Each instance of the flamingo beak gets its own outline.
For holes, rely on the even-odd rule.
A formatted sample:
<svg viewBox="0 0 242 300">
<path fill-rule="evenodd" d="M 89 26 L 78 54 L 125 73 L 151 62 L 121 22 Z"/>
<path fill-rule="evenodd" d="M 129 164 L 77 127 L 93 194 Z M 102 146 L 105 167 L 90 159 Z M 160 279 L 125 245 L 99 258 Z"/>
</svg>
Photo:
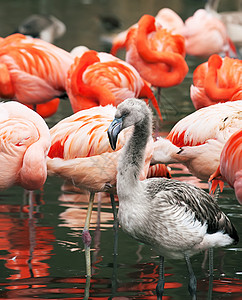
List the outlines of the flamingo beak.
<svg viewBox="0 0 242 300">
<path fill-rule="evenodd" d="M 116 148 L 116 146 L 118 135 L 121 132 L 122 128 L 122 118 L 115 118 L 110 125 L 107 132 L 110 144 L 112 149 L 115 150 Z"/>
</svg>

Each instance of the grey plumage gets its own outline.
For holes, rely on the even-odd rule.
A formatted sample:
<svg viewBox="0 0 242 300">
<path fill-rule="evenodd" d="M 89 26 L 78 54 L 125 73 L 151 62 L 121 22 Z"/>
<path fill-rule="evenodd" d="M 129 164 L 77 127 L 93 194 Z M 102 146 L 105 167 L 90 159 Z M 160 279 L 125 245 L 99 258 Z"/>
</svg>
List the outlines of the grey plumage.
<svg viewBox="0 0 242 300">
<path fill-rule="evenodd" d="M 119 105 L 116 112 L 115 119 L 108 129 L 108 133 L 111 145 L 114 149 L 118 133 L 125 128 L 134 125 L 134 131 L 124 148 L 118 164 L 117 185 L 117 192 L 119 200 L 119 210 L 118 214 L 121 227 L 134 238 L 152 246 L 160 256 L 175 258 L 182 258 L 185 256 L 187 262 L 190 256 L 202 250 L 214 247 L 224 246 L 238 242 L 238 235 L 233 225 L 228 218 L 220 209 L 218 205 L 208 193 L 194 186 L 173 179 L 159 178 L 147 179 L 143 181 L 139 181 L 139 175 L 144 162 L 144 151 L 152 130 L 152 117 L 151 112 L 147 106 L 143 101 L 135 99 L 127 99 Z M 164 292 L 159 291 L 159 295 Z"/>
</svg>

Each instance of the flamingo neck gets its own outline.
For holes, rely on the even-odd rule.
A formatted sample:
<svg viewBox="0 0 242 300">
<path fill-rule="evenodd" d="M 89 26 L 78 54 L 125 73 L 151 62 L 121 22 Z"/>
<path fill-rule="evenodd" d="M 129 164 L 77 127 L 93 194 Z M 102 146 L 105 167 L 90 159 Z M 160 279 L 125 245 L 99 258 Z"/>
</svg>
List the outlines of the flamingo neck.
<svg viewBox="0 0 242 300">
<path fill-rule="evenodd" d="M 224 88 L 218 86 L 218 81 L 219 83 L 218 76 L 218 72 L 221 67 L 223 62 L 222 58 L 218 55 L 215 54 L 210 57 L 208 61 L 208 70 L 207 74 L 205 78 L 204 86 L 205 90 L 206 93 L 211 100 L 218 101 L 220 100 L 225 101 L 229 101 L 233 96 L 239 89 L 238 87 Z"/>
<path fill-rule="evenodd" d="M 106 88 L 102 86 L 91 86 L 83 82 L 83 75 L 87 68 L 91 65 L 97 62 L 101 62 L 97 55 L 96 51 L 91 50 L 83 54 L 82 58 L 77 58 L 75 62 L 75 67 L 73 72 L 71 76 L 71 86 L 73 97 L 71 97 L 71 103 L 74 113 L 82 109 L 86 109 L 90 108 L 94 106 L 111 104 L 115 105 L 115 96 Z"/>
<path fill-rule="evenodd" d="M 147 64 L 153 64 L 162 63 L 166 65 L 162 68 L 160 66 L 159 74 L 162 79 L 162 87 L 169 87 L 181 83 L 188 71 L 188 67 L 184 59 L 182 54 L 173 52 L 166 51 L 162 51 L 162 52 L 150 49 L 148 38 L 148 34 L 156 30 L 155 22 L 155 18 L 149 15 L 145 15 L 140 19 L 139 24 L 137 31 L 136 42 L 136 47 L 138 54 Z"/>
<path fill-rule="evenodd" d="M 122 154 L 119 160 L 117 179 L 117 191 L 123 194 L 123 191 L 127 191 L 128 194 L 131 190 L 139 185 L 140 181 L 139 180 L 140 174 L 144 165 L 145 155 L 145 149 L 152 131 L 152 122 L 151 115 L 146 115 L 144 119 L 138 123 L 134 125 L 134 130 L 132 135 L 126 145 L 124 146 Z"/>
</svg>

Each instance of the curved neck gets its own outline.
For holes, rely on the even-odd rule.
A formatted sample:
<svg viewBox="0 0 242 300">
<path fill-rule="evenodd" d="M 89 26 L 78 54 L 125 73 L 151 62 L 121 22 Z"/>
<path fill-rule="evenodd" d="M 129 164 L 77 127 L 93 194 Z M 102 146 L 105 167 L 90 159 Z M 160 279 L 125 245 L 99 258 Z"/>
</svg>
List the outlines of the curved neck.
<svg viewBox="0 0 242 300">
<path fill-rule="evenodd" d="M 73 95 L 70 99 L 73 110 L 76 112 L 82 109 L 86 109 L 90 108 L 94 106 L 111 104 L 115 105 L 115 98 L 113 94 L 106 88 L 102 86 L 90 86 L 83 82 L 83 74 L 89 66 L 97 62 L 101 62 L 97 55 L 96 51 L 91 50 L 83 54 L 81 58 L 76 58 L 74 65 L 71 68 L 70 72 L 72 72 L 70 80 L 71 90 Z"/>
<path fill-rule="evenodd" d="M 221 100 L 226 101 L 230 100 L 233 96 L 238 90 L 238 87 L 223 88 L 218 86 L 218 81 L 219 83 L 218 76 L 218 71 L 221 67 L 223 62 L 222 58 L 218 55 L 214 54 L 209 58 L 208 63 L 208 71 L 206 76 L 205 79 L 204 85 L 205 91 L 209 98 L 216 101 Z"/>
<path fill-rule="evenodd" d="M 180 47 L 182 54 L 178 53 L 170 51 L 157 51 L 150 48 L 148 38 L 149 33 L 156 31 L 155 21 L 154 17 L 148 15 L 145 15 L 139 20 L 136 41 L 136 45 L 138 53 L 143 60 L 148 63 L 162 63 L 166 65 L 163 69 L 159 71 L 163 73 L 164 86 L 172 86 L 181 83 L 186 75 L 188 71 L 188 67 L 183 57 L 183 53 L 182 49 L 181 44 L 184 44 L 180 36 L 174 36 L 177 40 Z"/>
<path fill-rule="evenodd" d="M 146 146 L 150 136 L 152 132 L 152 122 L 150 114 L 137 124 L 134 125 L 134 130 L 129 140 L 125 146 L 124 146 L 122 154 L 119 160 L 118 171 L 117 177 L 118 177 L 117 181 L 119 186 L 134 187 L 139 183 L 140 174 L 144 165 L 145 153 Z"/>
</svg>

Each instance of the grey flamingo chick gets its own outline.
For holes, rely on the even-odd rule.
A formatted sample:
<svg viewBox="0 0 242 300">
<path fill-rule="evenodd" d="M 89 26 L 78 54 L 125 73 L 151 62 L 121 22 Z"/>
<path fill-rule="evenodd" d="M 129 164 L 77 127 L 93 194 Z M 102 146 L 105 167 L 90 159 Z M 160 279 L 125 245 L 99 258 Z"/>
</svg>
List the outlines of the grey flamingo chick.
<svg viewBox="0 0 242 300">
<path fill-rule="evenodd" d="M 130 126 L 134 125 L 134 130 L 129 140 L 125 145 L 122 153 L 119 158 L 117 178 L 117 192 L 119 200 L 119 207 L 118 216 L 120 224 L 123 230 L 129 234 L 135 239 L 151 246 L 155 249 L 160 257 L 160 274 L 156 290 L 158 300 L 162 299 L 164 288 L 164 257 L 178 259 L 185 258 L 189 273 L 190 278 L 188 288 L 193 300 L 196 299 L 196 279 L 190 261 L 190 256 L 203 250 L 215 247 L 221 247 L 237 243 L 239 239 L 236 230 L 231 222 L 208 193 L 194 186 L 175 180 L 163 178 L 154 178 L 141 181 L 138 178 L 144 162 L 144 155 L 145 147 L 152 132 L 152 115 L 150 110 L 147 105 L 143 102 L 134 98 L 130 98 L 121 103 L 117 108 L 115 118 L 109 127 L 108 132 L 110 143 L 113 149 L 115 149 L 118 135 L 122 130 Z"/>
</svg>

